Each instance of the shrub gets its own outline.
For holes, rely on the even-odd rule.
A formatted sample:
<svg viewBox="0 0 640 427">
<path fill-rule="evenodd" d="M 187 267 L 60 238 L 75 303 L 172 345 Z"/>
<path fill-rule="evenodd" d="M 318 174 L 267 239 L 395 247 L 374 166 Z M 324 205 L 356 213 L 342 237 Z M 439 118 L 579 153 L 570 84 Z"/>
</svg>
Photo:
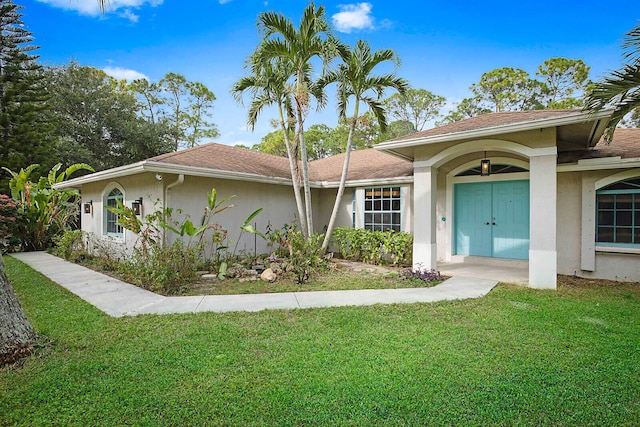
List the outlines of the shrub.
<svg viewBox="0 0 640 427">
<path fill-rule="evenodd" d="M 376 231 L 372 232 L 365 229 L 361 229 L 346 227 L 335 229 L 333 236 L 334 240 L 343 258 L 358 261 L 374 264 L 379 264 L 406 265 L 410 263 L 412 258 L 413 238 L 411 234 L 404 232 L 396 232 L 392 230 L 386 231 Z"/>
<path fill-rule="evenodd" d="M 9 183 L 12 199 L 18 203 L 17 208 L 24 220 L 19 235 L 23 242 L 23 250 L 41 250 L 46 249 L 51 245 L 53 238 L 60 235 L 70 227 L 77 217 L 79 194 L 74 190 L 54 190 L 53 186 L 62 182 L 79 169 L 93 171 L 91 167 L 85 164 L 75 164 L 60 172 L 61 164 L 57 163 L 47 175 L 42 177 L 35 183 L 30 180 L 31 174 L 40 166 L 35 163 L 17 173 L 3 167 L 12 177 Z"/>
<path fill-rule="evenodd" d="M 402 278 L 418 280 L 425 282 L 438 282 L 443 280 L 443 279 L 439 271 L 434 269 L 422 269 L 420 265 L 415 268 L 409 268 L 405 270 L 400 274 Z"/>
<path fill-rule="evenodd" d="M 20 250 L 22 243 L 20 236 L 21 229 L 24 227 L 22 214 L 19 207 L 19 202 L 13 200 L 6 195 L 0 193 L 0 253 Z"/>
<path fill-rule="evenodd" d="M 75 262 L 86 257 L 87 251 L 86 253 L 85 241 L 82 230 L 69 230 L 60 236 L 54 237 L 54 242 L 56 246 L 50 251 L 55 255 L 61 257 L 68 261 Z"/>
<path fill-rule="evenodd" d="M 269 233 L 269 245 L 274 247 L 274 253 L 281 258 L 287 258 L 289 267 L 295 274 L 298 284 L 303 284 L 310 278 L 312 274 L 320 272 L 327 267 L 328 260 L 322 254 L 321 246 L 324 236 L 316 233 L 306 239 L 301 231 L 296 229 L 294 225 L 285 225 L 279 230 L 275 230 Z"/>
<path fill-rule="evenodd" d="M 201 260 L 202 245 L 187 246 L 182 240 L 177 239 L 172 244 L 165 247 L 158 245 L 148 252 L 134 250 L 132 256 L 126 258 L 119 263 L 118 271 L 122 274 L 124 279 L 140 287 L 166 295 L 176 294 L 180 292 L 183 286 L 196 278 L 196 272 Z"/>
</svg>

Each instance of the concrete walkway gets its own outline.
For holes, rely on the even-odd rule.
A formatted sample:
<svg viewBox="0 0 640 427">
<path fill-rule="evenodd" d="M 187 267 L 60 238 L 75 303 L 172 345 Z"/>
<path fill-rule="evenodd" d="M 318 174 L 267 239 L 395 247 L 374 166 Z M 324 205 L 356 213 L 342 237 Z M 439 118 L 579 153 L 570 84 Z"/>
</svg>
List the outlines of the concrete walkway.
<svg viewBox="0 0 640 427">
<path fill-rule="evenodd" d="M 484 297 L 498 282 L 494 280 L 465 277 L 453 277 L 437 286 L 429 288 L 335 291 L 299 292 L 235 295 L 217 295 L 165 297 L 64 260 L 44 252 L 16 253 L 12 256 L 28 265 L 109 315 L 114 317 L 133 316 L 140 314 L 160 314 L 206 312 L 257 311 L 268 309 L 288 309 L 351 306 L 363 306 L 377 304 L 429 302 Z"/>
</svg>

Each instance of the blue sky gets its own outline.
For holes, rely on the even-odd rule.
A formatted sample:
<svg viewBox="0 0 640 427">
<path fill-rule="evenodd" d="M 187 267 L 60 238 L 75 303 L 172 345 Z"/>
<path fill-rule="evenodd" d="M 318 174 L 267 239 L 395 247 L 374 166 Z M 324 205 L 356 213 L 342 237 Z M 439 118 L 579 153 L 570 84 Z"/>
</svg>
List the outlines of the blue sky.
<svg viewBox="0 0 640 427">
<path fill-rule="evenodd" d="M 328 17 L 344 42 L 353 44 L 359 39 L 368 40 L 374 49 L 391 48 L 398 53 L 402 61 L 398 74 L 408 80 L 412 87 L 427 89 L 446 98 L 451 105 L 470 95 L 468 88 L 485 72 L 504 66 L 519 67 L 533 75 L 538 65 L 547 59 L 558 56 L 584 60 L 591 68 L 590 78 L 596 80 L 621 66 L 620 42 L 624 34 L 637 24 L 640 17 L 640 3 L 636 0 L 615 0 L 615 13 L 602 1 L 470 1 L 384 1 L 352 2 L 342 1 L 316 2 L 325 6 Z M 34 36 L 41 62 L 45 64 L 65 64 L 70 60 L 103 69 L 118 77 L 144 76 L 155 82 L 169 72 L 181 73 L 189 80 L 203 82 L 217 95 L 213 121 L 218 125 L 221 135 L 216 142 L 232 145 L 239 143 L 251 146 L 271 130 L 268 111 L 252 133 L 246 128 L 246 109 L 232 98 L 229 92 L 233 82 L 244 75 L 244 60 L 255 48 L 259 39 L 256 28 L 257 14 L 269 10 L 282 12 L 296 23 L 308 1 L 286 0 L 112 0 L 105 15 L 99 11 L 96 0 L 13 0 L 21 5 L 25 26 Z M 320 114 L 312 112 L 307 123 L 323 123 L 335 127 L 337 118 L 333 102 Z"/>
</svg>

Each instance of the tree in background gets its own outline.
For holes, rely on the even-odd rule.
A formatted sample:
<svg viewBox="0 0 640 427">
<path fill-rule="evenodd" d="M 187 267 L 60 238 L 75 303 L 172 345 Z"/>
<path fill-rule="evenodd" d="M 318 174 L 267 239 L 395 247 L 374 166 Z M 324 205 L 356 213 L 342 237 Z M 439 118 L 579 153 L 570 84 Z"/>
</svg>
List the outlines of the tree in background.
<svg viewBox="0 0 640 427">
<path fill-rule="evenodd" d="M 209 120 L 212 116 L 213 103 L 216 99 L 214 94 L 204 83 L 188 81 L 182 74 L 169 72 L 158 82 L 150 82 L 145 79 L 137 79 L 129 84 L 128 88 L 134 92 L 140 104 L 140 113 L 149 123 L 165 127 L 166 136 L 172 141 L 172 148 L 175 152 L 181 148 L 191 148 L 201 143 L 203 139 L 210 139 L 219 136 L 217 126 Z"/>
<path fill-rule="evenodd" d="M 428 122 L 435 119 L 439 116 L 439 111 L 445 103 L 446 99 L 425 89 L 415 89 L 411 88 L 404 94 L 397 93 L 393 95 L 385 100 L 385 106 L 390 116 L 403 123 L 410 124 L 406 129 L 406 134 L 417 131 L 421 131 Z"/>
<path fill-rule="evenodd" d="M 164 113 L 164 118 L 167 122 L 170 131 L 169 134 L 172 141 L 173 151 L 177 151 L 180 147 L 180 143 L 186 139 L 186 133 L 183 125 L 185 116 L 183 100 L 187 95 L 188 91 L 186 78 L 180 74 L 169 72 L 158 82 L 158 89 L 167 96 L 164 103 L 165 108 Z"/>
<path fill-rule="evenodd" d="M 544 86 L 538 81 L 530 78 L 529 74 L 525 71 L 519 68 L 503 67 L 484 73 L 481 77 L 479 82 L 473 84 L 470 88 L 478 100 L 487 104 L 489 108 L 496 112 L 540 109 L 543 105 L 541 101 L 542 95 L 544 91 Z"/>
<path fill-rule="evenodd" d="M 543 64 L 539 65 L 536 74 L 542 78 L 545 85 L 545 91 L 546 97 L 545 108 L 554 109 L 564 109 L 580 107 L 584 104 L 581 97 L 573 96 L 577 93 L 581 95 L 588 78 L 590 67 L 585 64 L 581 59 L 575 60 L 559 57 L 547 59 Z"/>
<path fill-rule="evenodd" d="M 613 72 L 603 80 L 595 84 L 587 97 L 584 108 L 594 112 L 610 106 L 614 109 L 606 134 L 607 141 L 612 139 L 616 126 L 624 120 L 626 115 L 630 115 L 631 120 L 637 122 L 640 112 L 640 24 L 628 32 L 622 44 L 624 63 L 621 69 Z"/>
<path fill-rule="evenodd" d="M 141 114 L 142 108 L 130 86 L 109 76 L 101 70 L 71 62 L 69 65 L 47 67 L 44 74 L 50 94 L 48 119 L 54 127 L 52 132 L 57 160 L 67 166 L 77 163 L 86 163 L 92 165 L 98 171 L 127 164 L 171 151 L 171 141 L 167 138 L 168 130 L 164 122 L 151 122 Z"/>
<path fill-rule="evenodd" d="M 19 11 L 22 7 L 10 1 L 1 0 L 0 6 L 0 165 L 12 168 L 26 167 L 30 163 L 39 162 L 48 163 L 50 156 L 51 139 L 49 135 L 49 127 L 43 113 L 47 108 L 47 97 L 46 90 L 42 82 L 42 67 L 36 63 L 37 56 L 31 53 L 37 48 L 29 43 L 33 40 L 30 32 L 25 29 Z M 3 175 L 0 179 L 0 193 L 8 192 L 8 177 Z"/>
<path fill-rule="evenodd" d="M 133 80 L 129 85 L 129 88 L 138 96 L 141 107 L 140 112 L 147 121 L 154 124 L 161 120 L 162 116 L 162 108 L 165 103 L 165 100 L 162 95 L 159 83 L 155 82 L 149 82 L 146 78 Z"/>
<path fill-rule="evenodd" d="M 443 119 L 435 124 L 439 126 L 482 115 L 491 112 L 491 110 L 482 106 L 481 101 L 478 97 L 473 97 L 469 98 L 465 98 L 459 103 L 457 105 L 455 110 L 451 110 Z"/>
<path fill-rule="evenodd" d="M 479 82 L 474 84 L 470 88 L 474 95 L 473 97 L 465 98 L 436 125 L 442 125 L 492 112 L 511 111 L 519 111 L 537 109 L 560 109 L 580 107 L 583 103 L 583 96 L 590 84 L 588 77 L 590 68 L 583 61 L 558 57 L 548 59 L 537 68 L 536 76 L 540 79 L 533 79 L 525 70 L 510 67 L 498 68 L 483 74 Z"/>
<path fill-rule="evenodd" d="M 186 109 L 183 116 L 183 125 L 185 130 L 184 134 L 187 147 L 194 147 L 206 138 L 210 139 L 218 137 L 219 133 L 215 124 L 209 120 L 212 116 L 213 103 L 216 98 L 213 92 L 206 87 L 203 83 L 197 82 L 187 82 L 187 102 Z"/>
<path fill-rule="evenodd" d="M 335 130 L 324 124 L 316 124 L 309 127 L 305 132 L 305 142 L 307 143 L 308 155 L 308 160 L 312 161 L 331 156 L 343 152 L 345 146 L 337 139 Z M 288 157 L 283 131 L 278 130 L 266 134 L 261 140 L 261 142 L 250 147 L 251 150 L 283 157 Z M 289 139 L 293 138 L 292 132 L 289 132 Z"/>
<path fill-rule="evenodd" d="M 345 155 L 341 177 L 334 205 L 322 245 L 322 251 L 326 251 L 328 247 L 344 192 L 352 147 L 353 136 L 360 113 L 359 112 L 361 103 L 372 112 L 382 131 L 386 130 L 387 123 L 385 110 L 381 99 L 386 89 L 393 88 L 403 95 L 409 87 L 406 81 L 392 74 L 374 75 L 374 70 L 381 64 L 388 61 L 393 61 L 398 64 L 399 60 L 395 52 L 390 49 L 379 50 L 372 52 L 368 43 L 360 39 L 353 48 L 342 50 L 340 56 L 342 61 L 335 70 L 328 72 L 321 80 L 322 85 L 333 83 L 337 83 L 338 113 L 342 119 L 347 119 L 347 109 L 350 101 L 353 106 L 353 114 L 348 120 L 350 126 L 345 148 Z"/>
</svg>

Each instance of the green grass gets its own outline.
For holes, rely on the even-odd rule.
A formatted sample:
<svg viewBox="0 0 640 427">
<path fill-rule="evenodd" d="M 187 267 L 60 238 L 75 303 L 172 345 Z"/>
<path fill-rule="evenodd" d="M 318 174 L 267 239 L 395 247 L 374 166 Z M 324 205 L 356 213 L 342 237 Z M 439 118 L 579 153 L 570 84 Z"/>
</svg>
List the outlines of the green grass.
<svg viewBox="0 0 640 427">
<path fill-rule="evenodd" d="M 7 270 L 26 312 L 38 331 L 50 339 L 50 345 L 22 365 L 0 369 L 0 425 L 55 425 L 108 426 L 120 425 L 343 426 L 474 425 L 637 425 L 640 418 L 640 293 L 638 285 L 562 288 L 558 293 L 501 285 L 483 299 L 443 303 L 243 313 L 148 316 L 112 319 L 14 259 L 6 257 Z"/>
</svg>

